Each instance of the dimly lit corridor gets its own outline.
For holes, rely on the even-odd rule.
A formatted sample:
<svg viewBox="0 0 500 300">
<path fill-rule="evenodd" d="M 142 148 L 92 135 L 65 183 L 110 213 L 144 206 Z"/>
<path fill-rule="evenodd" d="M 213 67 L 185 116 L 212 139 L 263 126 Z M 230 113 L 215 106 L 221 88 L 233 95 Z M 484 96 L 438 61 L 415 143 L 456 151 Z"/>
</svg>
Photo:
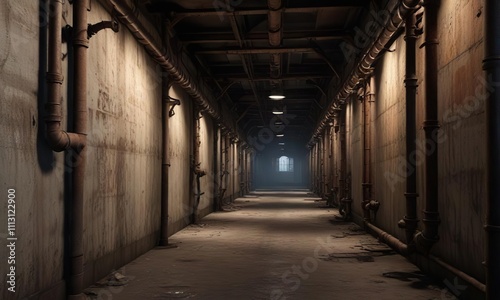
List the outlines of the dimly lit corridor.
<svg viewBox="0 0 500 300">
<path fill-rule="evenodd" d="M 111 296 L 116 299 L 274 299 L 370 299 L 376 294 L 378 299 L 449 299 L 453 296 L 446 288 L 444 283 L 424 275 L 413 265 L 365 232 L 357 225 L 334 218 L 335 210 L 325 207 L 325 202 L 305 192 L 258 192 L 238 199 L 224 211 L 205 217 L 199 224 L 190 226 L 172 236 L 169 240 L 175 248 L 156 248 L 118 270 L 120 281 L 127 285 L 115 287 L 110 284 L 117 281 L 115 275 L 111 275 L 87 291 L 97 299 L 104 299 Z"/>
<path fill-rule="evenodd" d="M 56 300 L 121 299 L 431 299 L 500 300 L 500 0 L 1 0 L 0 5 L 0 190 L 3 196 L 0 205 L 0 299 Z"/>
</svg>

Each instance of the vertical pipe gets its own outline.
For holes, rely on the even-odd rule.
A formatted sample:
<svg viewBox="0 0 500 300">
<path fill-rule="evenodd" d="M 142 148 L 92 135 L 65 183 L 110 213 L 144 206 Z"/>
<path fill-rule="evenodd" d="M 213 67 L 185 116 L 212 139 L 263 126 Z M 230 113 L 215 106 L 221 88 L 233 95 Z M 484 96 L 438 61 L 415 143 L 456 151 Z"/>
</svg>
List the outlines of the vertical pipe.
<svg viewBox="0 0 500 300">
<path fill-rule="evenodd" d="M 316 159 L 316 183 L 315 187 L 316 189 L 316 193 L 320 194 L 321 190 L 320 191 L 321 183 L 321 146 L 319 141 L 316 145 L 316 151 L 315 155 Z"/>
<path fill-rule="evenodd" d="M 339 111 L 335 111 L 333 116 L 334 120 L 334 187 L 335 199 L 334 204 L 340 207 L 340 162 L 339 164 L 340 156 L 339 134 L 340 128 L 340 122 Z"/>
<path fill-rule="evenodd" d="M 75 84 L 73 96 L 74 104 L 74 127 L 75 133 L 79 135 L 85 140 L 87 133 L 87 52 L 89 42 L 87 36 L 87 14 L 88 0 L 75 0 L 73 6 L 73 37 L 74 59 L 74 80 Z M 83 285 L 83 217 L 85 162 L 85 155 L 86 149 L 85 144 L 82 147 L 74 148 L 76 160 L 73 172 L 72 185 L 73 183 L 73 202 L 71 208 L 71 265 L 69 291 L 69 299 L 78 299 L 82 297 Z"/>
<path fill-rule="evenodd" d="M 372 76 L 369 82 L 365 88 L 365 94 L 362 105 L 363 123 L 363 181 L 362 185 L 363 191 L 363 200 L 361 204 L 362 205 L 363 215 L 365 221 L 370 221 L 371 218 L 370 211 L 367 206 L 370 202 L 372 197 L 371 192 L 371 155 L 371 139 L 370 124 L 371 120 L 370 115 L 371 114 L 370 107 L 372 99 L 374 86 L 374 77 Z"/>
<path fill-rule="evenodd" d="M 325 129 L 323 139 L 323 189 L 324 189 L 323 193 L 325 197 L 327 196 L 329 188 L 328 171 L 328 167 L 329 157 L 328 152 L 329 148 L 328 139 L 328 129 Z"/>
<path fill-rule="evenodd" d="M 340 168 L 339 189 L 340 187 L 339 193 L 339 197 L 341 205 L 341 214 L 344 215 L 344 218 L 347 218 L 348 212 L 347 205 L 346 207 L 347 202 L 346 201 L 348 196 L 346 192 L 347 192 L 347 167 L 346 138 L 346 107 L 340 112 L 340 138 L 339 136 L 340 142 Z"/>
<path fill-rule="evenodd" d="M 425 51 L 425 119 L 424 124 L 425 138 L 428 145 L 425 149 L 425 202 L 424 217 L 423 221 L 424 225 L 424 229 L 422 233 L 417 235 L 417 242 L 424 252 L 428 252 L 434 243 L 439 240 L 438 229 L 440 218 L 438 210 L 438 145 L 437 140 L 439 128 L 438 115 L 438 26 L 438 12 L 440 4 L 440 0 L 431 0 L 425 2 L 425 26 L 426 30 Z"/>
<path fill-rule="evenodd" d="M 164 76 L 162 79 L 162 156 L 161 191 L 161 225 L 159 246 L 168 246 L 168 221 L 169 215 L 168 202 L 169 184 L 168 175 L 169 169 L 168 142 L 169 120 L 169 84 L 168 77 Z"/>
<path fill-rule="evenodd" d="M 405 195 L 406 199 L 406 214 L 404 218 L 404 225 L 406 233 L 406 242 L 411 246 L 416 231 L 418 222 L 417 211 L 417 180 L 415 154 L 416 150 L 416 94 L 418 85 L 416 71 L 416 42 L 417 38 L 416 29 L 416 14 L 410 13 L 406 18 L 406 33 L 405 37 L 406 45 L 406 72 L 404 81 L 406 89 L 406 148 L 405 159 L 407 164 L 406 191 Z"/>
<path fill-rule="evenodd" d="M 324 133 L 319 137 L 320 139 L 318 144 L 319 146 L 319 195 L 321 198 L 324 194 L 324 183 L 325 185 L 324 178 L 324 143 L 323 145 L 324 139 Z"/>
<path fill-rule="evenodd" d="M 486 103 L 487 126 L 487 211 L 485 228 L 487 232 L 486 245 L 486 298 L 489 300 L 497 299 L 500 294 L 500 198 L 500 155 L 500 91 L 496 88 L 489 87 L 491 91 Z M 486 72 L 486 77 L 489 82 L 496 83 L 500 82 L 500 18 L 498 17 L 500 13 L 500 1 L 492 0 L 486 0 L 485 7 L 485 58 L 483 64 L 483 68 Z"/>
<path fill-rule="evenodd" d="M 213 170 L 213 174 L 215 174 L 215 176 L 213 176 L 212 181 L 213 187 L 212 185 L 213 200 L 212 207 L 213 211 L 218 211 L 218 189 L 219 185 L 218 179 L 218 175 L 220 171 L 219 168 L 219 159 L 218 161 L 219 153 L 218 151 L 219 147 L 219 130 L 216 126 L 211 127 L 215 129 L 215 133 L 214 138 L 212 145 L 213 149 L 213 157 L 212 157 L 214 165 Z"/>
</svg>

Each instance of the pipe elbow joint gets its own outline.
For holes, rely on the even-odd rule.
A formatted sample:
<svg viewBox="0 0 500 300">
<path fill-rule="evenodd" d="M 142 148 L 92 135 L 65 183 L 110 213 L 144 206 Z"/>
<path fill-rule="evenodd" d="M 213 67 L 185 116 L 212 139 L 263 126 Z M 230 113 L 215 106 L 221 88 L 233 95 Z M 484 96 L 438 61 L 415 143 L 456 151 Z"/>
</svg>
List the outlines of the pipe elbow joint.
<svg viewBox="0 0 500 300">
<path fill-rule="evenodd" d="M 424 232 L 418 232 L 415 236 L 414 238 L 415 244 L 417 251 L 426 255 L 428 255 L 433 245 L 439 241 L 439 236 L 438 236 L 431 238 L 425 236 Z"/>
<path fill-rule="evenodd" d="M 377 212 L 380 206 L 380 202 L 373 200 L 371 200 L 364 206 L 365 210 L 371 210 Z"/>
<path fill-rule="evenodd" d="M 62 152 L 70 148 L 71 146 L 70 138 L 68 133 L 62 130 L 49 130 L 47 133 L 47 140 L 50 147 L 53 151 L 58 152 Z"/>
</svg>

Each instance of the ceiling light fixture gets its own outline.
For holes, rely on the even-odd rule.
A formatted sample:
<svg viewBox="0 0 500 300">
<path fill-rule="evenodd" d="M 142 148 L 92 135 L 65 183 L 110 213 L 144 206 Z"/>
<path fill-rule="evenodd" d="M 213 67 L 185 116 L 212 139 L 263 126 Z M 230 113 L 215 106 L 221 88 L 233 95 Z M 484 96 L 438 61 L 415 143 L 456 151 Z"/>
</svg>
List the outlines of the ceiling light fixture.
<svg viewBox="0 0 500 300">
<path fill-rule="evenodd" d="M 282 115 L 284 114 L 283 110 L 277 109 L 275 109 L 271 112 L 275 115 Z"/>
<path fill-rule="evenodd" d="M 284 143 L 279 143 L 280 146 L 284 146 L 286 144 Z"/>
<path fill-rule="evenodd" d="M 274 88 L 273 90 L 272 88 L 271 94 L 269 96 L 270 99 L 275 100 L 283 100 L 285 97 L 283 91 L 280 89 L 278 89 Z"/>
<path fill-rule="evenodd" d="M 276 137 L 284 137 L 284 134 L 277 134 Z"/>
<path fill-rule="evenodd" d="M 273 100 L 281 100 L 285 98 L 285 96 L 284 95 L 272 94 L 273 95 L 269 95 L 269 98 Z"/>
</svg>

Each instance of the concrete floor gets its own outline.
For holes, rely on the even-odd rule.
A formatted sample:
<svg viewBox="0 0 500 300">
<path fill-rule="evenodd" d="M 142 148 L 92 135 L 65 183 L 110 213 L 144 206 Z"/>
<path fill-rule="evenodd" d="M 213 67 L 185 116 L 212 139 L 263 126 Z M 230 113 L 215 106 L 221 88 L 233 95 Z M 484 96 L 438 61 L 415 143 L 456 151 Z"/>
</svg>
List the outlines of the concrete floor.
<svg viewBox="0 0 500 300">
<path fill-rule="evenodd" d="M 454 299 L 444 287 L 423 274 L 404 258 L 396 254 L 352 223 L 337 221 L 334 217 L 338 212 L 334 209 L 324 207 L 325 203 L 305 192 L 276 193 L 270 192 L 260 192 L 238 199 L 229 211 L 214 213 L 202 219 L 199 225 L 192 225 L 172 236 L 169 241 L 177 248 L 158 248 L 150 251 L 86 291 L 96 299 L 270 299 Z"/>
</svg>

